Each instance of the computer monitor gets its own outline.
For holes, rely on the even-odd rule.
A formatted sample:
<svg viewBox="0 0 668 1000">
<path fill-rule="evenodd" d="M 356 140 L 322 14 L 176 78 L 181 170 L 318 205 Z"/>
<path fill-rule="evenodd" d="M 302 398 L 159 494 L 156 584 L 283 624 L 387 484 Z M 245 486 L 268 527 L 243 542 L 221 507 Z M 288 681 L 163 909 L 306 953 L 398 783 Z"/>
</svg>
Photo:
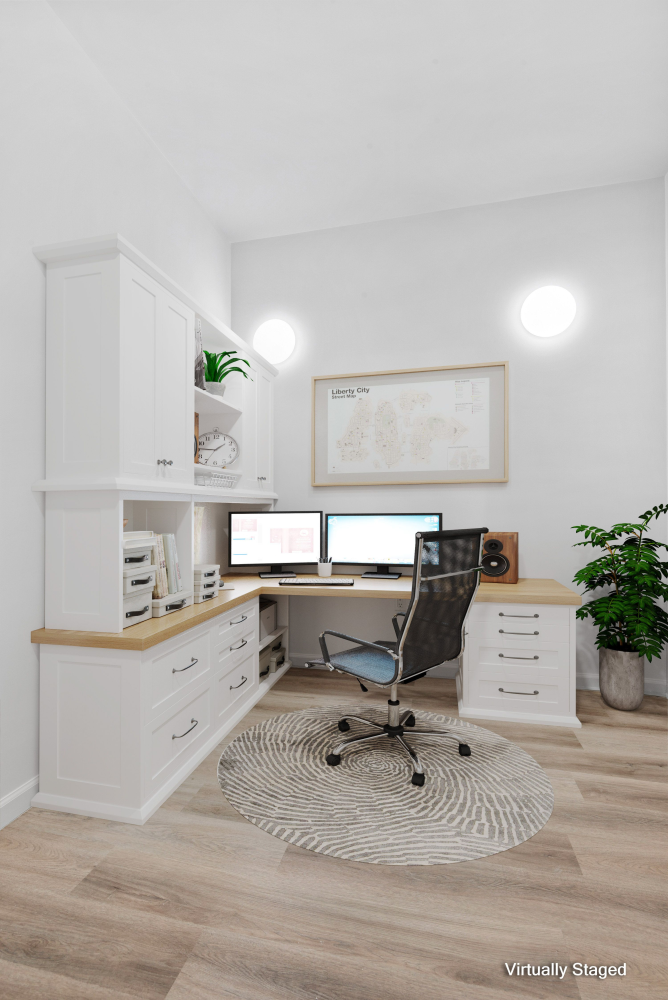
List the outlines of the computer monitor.
<svg viewBox="0 0 668 1000">
<path fill-rule="evenodd" d="M 322 532 L 322 511 L 294 512 L 255 512 L 231 511 L 229 515 L 228 538 L 228 562 L 230 568 L 270 564 L 270 571 L 258 573 L 261 578 L 295 576 L 295 572 L 283 570 L 281 564 L 317 564 L 321 556 Z"/>
<path fill-rule="evenodd" d="M 326 514 L 326 551 L 333 563 L 360 565 L 376 565 L 376 571 L 363 573 L 364 578 L 397 579 L 403 574 L 390 572 L 390 566 L 412 566 L 414 561 L 415 537 L 417 532 L 440 531 L 442 518 L 440 513 L 425 514 Z"/>
</svg>

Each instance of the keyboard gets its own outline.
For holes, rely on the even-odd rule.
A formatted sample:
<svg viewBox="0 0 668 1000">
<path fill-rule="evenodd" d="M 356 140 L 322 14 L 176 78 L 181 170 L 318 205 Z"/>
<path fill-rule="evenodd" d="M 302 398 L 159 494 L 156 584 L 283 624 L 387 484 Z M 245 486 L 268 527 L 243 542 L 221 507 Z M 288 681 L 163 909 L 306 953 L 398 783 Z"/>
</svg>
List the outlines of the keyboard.
<svg viewBox="0 0 668 1000">
<path fill-rule="evenodd" d="M 354 586 L 354 578 L 338 577 L 319 577 L 283 578 L 279 580 L 279 585 L 292 586 Z"/>
</svg>

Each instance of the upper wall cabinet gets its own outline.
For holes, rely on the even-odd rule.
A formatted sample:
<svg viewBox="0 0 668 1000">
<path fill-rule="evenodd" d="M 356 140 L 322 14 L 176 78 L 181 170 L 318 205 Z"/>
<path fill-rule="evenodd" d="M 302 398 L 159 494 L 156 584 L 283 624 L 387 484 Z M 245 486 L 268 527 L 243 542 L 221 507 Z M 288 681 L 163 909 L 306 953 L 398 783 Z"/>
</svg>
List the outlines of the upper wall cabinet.
<svg viewBox="0 0 668 1000">
<path fill-rule="evenodd" d="M 192 483 L 192 439 L 189 416 L 193 411 L 193 386 L 194 312 L 123 255 L 117 254 L 114 258 L 49 266 L 47 277 L 47 479 L 61 481 L 127 478 Z"/>
<path fill-rule="evenodd" d="M 236 503 L 273 500 L 273 435 L 272 382 L 277 371 L 234 333 L 201 308 L 163 272 L 117 234 L 35 249 L 36 256 L 47 264 L 46 479 L 34 487 L 47 490 L 100 489 L 185 493 Z M 251 363 L 250 379 L 233 374 L 226 385 L 225 400 L 194 388 L 195 321 L 200 322 L 205 346 L 211 351 L 234 350 Z M 233 436 L 240 452 L 226 479 L 205 474 L 212 471 L 194 464 L 194 418 L 198 413 L 200 432 L 216 428 Z"/>
</svg>

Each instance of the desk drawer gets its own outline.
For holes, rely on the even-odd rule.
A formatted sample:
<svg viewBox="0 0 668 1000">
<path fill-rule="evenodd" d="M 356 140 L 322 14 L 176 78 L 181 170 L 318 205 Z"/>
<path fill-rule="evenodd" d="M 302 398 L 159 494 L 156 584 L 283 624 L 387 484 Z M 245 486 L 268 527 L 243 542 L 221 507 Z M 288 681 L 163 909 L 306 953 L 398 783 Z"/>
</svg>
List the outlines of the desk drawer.
<svg viewBox="0 0 668 1000">
<path fill-rule="evenodd" d="M 504 645 L 508 644 L 541 643 L 568 643 L 570 635 L 570 624 L 548 624 L 535 619 L 531 620 L 507 620 L 502 618 L 494 621 L 468 621 L 466 628 L 467 634 L 474 638 L 481 638 Z"/>
<path fill-rule="evenodd" d="M 249 699 L 257 689 L 259 681 L 258 652 L 255 650 L 240 659 L 226 661 L 224 670 L 217 676 L 215 684 L 215 697 L 216 727 L 218 728 L 225 723 L 230 716 L 240 708 L 244 701 Z"/>
<path fill-rule="evenodd" d="M 212 647 L 216 648 L 227 641 L 232 644 L 231 635 L 238 635 L 240 627 L 245 632 L 251 628 L 258 629 L 258 598 L 224 613 L 215 619 L 211 632 Z"/>
<path fill-rule="evenodd" d="M 207 687 L 172 715 L 157 724 L 151 733 L 151 743 L 150 758 L 151 762 L 150 781 L 161 784 L 189 758 L 208 737 L 211 732 L 211 688 Z"/>
<path fill-rule="evenodd" d="M 523 605 L 474 602 L 468 619 L 469 623 L 480 622 L 501 623 L 499 627 L 511 628 L 515 625 L 538 627 L 545 625 L 569 625 L 570 617 L 570 608 L 566 606 L 546 605 Z"/>
<path fill-rule="evenodd" d="M 490 640 L 468 636 L 467 647 L 469 669 L 475 674 L 483 667 L 493 670 L 501 676 L 509 674 L 518 669 L 537 671 L 552 670 L 568 674 L 569 660 L 569 646 L 568 642 L 560 643 L 537 642 L 516 644 L 504 641 L 498 643 Z"/>
<path fill-rule="evenodd" d="M 549 715 L 568 714 L 568 690 L 566 685 L 548 680 L 526 681 L 509 681 L 500 684 L 497 679 L 479 676 L 473 690 L 473 702 L 475 707 L 530 714 L 545 714 Z"/>
<path fill-rule="evenodd" d="M 247 629 L 247 623 L 243 623 L 243 629 L 240 625 L 239 630 L 233 630 L 224 643 L 219 644 L 213 652 L 214 668 L 216 672 L 220 669 L 228 670 L 236 663 L 247 658 L 249 654 L 257 651 L 258 643 L 255 628 Z"/>
<path fill-rule="evenodd" d="M 195 634 L 173 640 L 162 654 L 153 658 L 150 664 L 151 690 L 151 715 L 167 710 L 170 700 L 177 701 L 187 693 L 187 689 L 201 683 L 204 676 L 210 672 L 210 649 L 209 630 L 205 628 Z"/>
</svg>

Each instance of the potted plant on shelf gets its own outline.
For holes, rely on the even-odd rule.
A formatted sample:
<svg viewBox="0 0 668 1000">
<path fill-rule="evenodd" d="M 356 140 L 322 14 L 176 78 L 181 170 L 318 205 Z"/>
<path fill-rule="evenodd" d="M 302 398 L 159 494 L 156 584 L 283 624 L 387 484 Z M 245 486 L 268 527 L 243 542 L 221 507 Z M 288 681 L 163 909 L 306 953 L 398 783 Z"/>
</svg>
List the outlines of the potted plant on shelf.
<svg viewBox="0 0 668 1000">
<path fill-rule="evenodd" d="M 231 372 L 238 372 L 248 379 L 248 373 L 237 365 L 244 364 L 250 367 L 249 362 L 239 357 L 233 351 L 225 351 L 218 353 L 209 352 L 205 350 L 205 386 L 208 391 L 219 396 L 224 394 L 225 388 L 223 381 Z"/>
<path fill-rule="evenodd" d="M 608 530 L 586 525 L 573 526 L 575 531 L 584 534 L 586 540 L 575 544 L 602 549 L 603 553 L 576 573 L 573 582 L 585 585 L 585 593 L 609 587 L 607 593 L 593 599 L 576 611 L 578 619 L 591 618 L 598 629 L 596 644 L 599 650 L 599 671 L 600 689 L 604 702 L 614 708 L 629 711 L 641 706 L 644 693 L 644 656 L 648 660 L 660 656 L 663 648 L 668 642 L 668 615 L 659 602 L 668 600 L 668 562 L 660 560 L 661 550 L 668 549 L 668 545 L 647 537 L 646 532 L 651 521 L 668 511 L 668 504 L 656 506 L 640 515 L 638 523 L 618 523 Z"/>
</svg>

